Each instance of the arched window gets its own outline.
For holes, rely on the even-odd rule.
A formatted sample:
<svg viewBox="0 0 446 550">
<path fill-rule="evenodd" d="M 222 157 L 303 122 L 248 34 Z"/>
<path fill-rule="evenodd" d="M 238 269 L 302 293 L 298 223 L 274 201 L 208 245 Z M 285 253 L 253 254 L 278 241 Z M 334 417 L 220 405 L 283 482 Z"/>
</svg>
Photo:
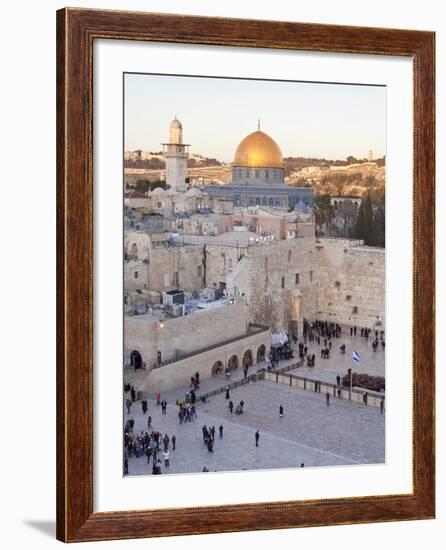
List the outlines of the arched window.
<svg viewBox="0 0 446 550">
<path fill-rule="evenodd" d="M 138 254 L 138 250 L 136 242 L 135 244 L 134 242 L 131 248 L 131 253 L 132 255 L 136 255 L 137 256 Z"/>
</svg>

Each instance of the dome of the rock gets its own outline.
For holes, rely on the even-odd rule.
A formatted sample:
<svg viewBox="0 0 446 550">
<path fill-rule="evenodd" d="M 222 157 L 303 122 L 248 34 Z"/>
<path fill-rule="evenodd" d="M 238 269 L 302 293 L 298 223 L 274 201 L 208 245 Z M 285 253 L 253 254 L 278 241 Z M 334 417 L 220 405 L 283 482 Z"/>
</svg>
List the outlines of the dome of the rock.
<svg viewBox="0 0 446 550">
<path fill-rule="evenodd" d="M 283 159 L 281 151 L 276 142 L 267 134 L 258 130 L 247 136 L 242 140 L 237 148 L 232 165 L 238 167 L 253 167 L 276 168 L 283 168 Z"/>
</svg>

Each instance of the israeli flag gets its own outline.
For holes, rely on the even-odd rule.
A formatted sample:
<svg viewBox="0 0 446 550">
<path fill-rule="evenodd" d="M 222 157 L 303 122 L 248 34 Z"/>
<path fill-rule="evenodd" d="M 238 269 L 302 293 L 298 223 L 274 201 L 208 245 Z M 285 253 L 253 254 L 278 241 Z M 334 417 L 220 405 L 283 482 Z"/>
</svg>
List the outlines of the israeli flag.
<svg viewBox="0 0 446 550">
<path fill-rule="evenodd" d="M 355 350 L 353 350 L 352 355 L 352 361 L 356 364 L 360 364 L 360 353 Z"/>
</svg>

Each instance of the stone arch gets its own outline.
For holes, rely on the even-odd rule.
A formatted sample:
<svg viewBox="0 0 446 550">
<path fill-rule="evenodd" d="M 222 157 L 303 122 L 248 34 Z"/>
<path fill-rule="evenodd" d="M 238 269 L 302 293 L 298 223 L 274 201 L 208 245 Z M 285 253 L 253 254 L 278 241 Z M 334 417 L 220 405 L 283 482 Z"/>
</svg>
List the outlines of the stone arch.
<svg viewBox="0 0 446 550">
<path fill-rule="evenodd" d="M 259 346 L 259 347 L 257 350 L 257 363 L 263 362 L 265 360 L 266 354 L 266 346 L 263 344 Z"/>
<path fill-rule="evenodd" d="M 253 362 L 252 351 L 249 349 L 244 352 L 242 363 L 243 363 L 243 367 L 249 367 L 253 365 Z"/>
<path fill-rule="evenodd" d="M 139 368 L 142 368 L 143 364 L 141 355 L 138 350 L 133 350 L 130 355 L 130 360 L 131 366 L 135 368 L 135 370 Z"/>
<path fill-rule="evenodd" d="M 219 375 L 223 373 L 224 366 L 222 362 L 218 360 L 213 364 L 211 372 L 212 377 L 218 376 Z"/>
<path fill-rule="evenodd" d="M 227 364 L 229 370 L 233 370 L 238 368 L 239 364 L 239 360 L 237 355 L 233 355 L 229 358 L 228 362 L 228 366 Z"/>
</svg>

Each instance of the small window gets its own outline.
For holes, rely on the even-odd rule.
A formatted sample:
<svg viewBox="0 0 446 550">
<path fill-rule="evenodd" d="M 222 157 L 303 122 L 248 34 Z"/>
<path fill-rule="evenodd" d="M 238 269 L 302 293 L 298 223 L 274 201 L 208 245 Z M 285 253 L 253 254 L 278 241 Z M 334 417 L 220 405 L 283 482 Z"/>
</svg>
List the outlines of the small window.
<svg viewBox="0 0 446 550">
<path fill-rule="evenodd" d="M 128 305 L 128 296 L 126 295 L 124 295 L 124 304 L 127 305 Z"/>
<path fill-rule="evenodd" d="M 300 280 L 299 273 L 296 273 L 295 276 L 295 283 L 297 286 L 300 282 Z"/>
<path fill-rule="evenodd" d="M 313 280 L 313 271 L 310 271 L 309 274 L 309 278 L 311 283 Z"/>
<path fill-rule="evenodd" d="M 292 251 L 290 249 L 288 252 L 288 262 L 292 261 L 291 260 L 292 255 Z"/>
<path fill-rule="evenodd" d="M 140 272 L 136 271 L 134 273 L 134 277 L 136 280 L 139 276 L 139 273 Z"/>
<path fill-rule="evenodd" d="M 281 282 L 281 288 L 284 289 L 285 287 L 285 277 L 282 277 Z"/>
</svg>

